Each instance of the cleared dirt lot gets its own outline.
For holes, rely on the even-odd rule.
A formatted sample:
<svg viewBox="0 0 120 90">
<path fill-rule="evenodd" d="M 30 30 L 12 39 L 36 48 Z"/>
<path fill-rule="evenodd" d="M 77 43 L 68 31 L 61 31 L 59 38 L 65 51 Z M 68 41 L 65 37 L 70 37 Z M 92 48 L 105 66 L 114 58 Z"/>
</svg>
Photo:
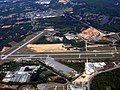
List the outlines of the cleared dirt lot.
<svg viewBox="0 0 120 90">
<path fill-rule="evenodd" d="M 26 48 L 28 48 L 35 52 L 63 52 L 67 51 L 63 46 L 62 48 L 63 44 L 30 44 L 26 46 L 28 47 Z"/>
</svg>

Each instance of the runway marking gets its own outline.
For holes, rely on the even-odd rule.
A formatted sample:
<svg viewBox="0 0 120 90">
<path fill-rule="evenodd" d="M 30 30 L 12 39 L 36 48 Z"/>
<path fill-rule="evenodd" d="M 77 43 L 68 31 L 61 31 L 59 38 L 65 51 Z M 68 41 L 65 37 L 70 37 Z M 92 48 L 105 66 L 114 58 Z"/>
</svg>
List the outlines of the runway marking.
<svg viewBox="0 0 120 90">
<path fill-rule="evenodd" d="M 54 54 L 24 54 L 12 55 L 8 55 L 11 56 L 39 56 L 44 55 L 49 56 L 47 55 L 51 56 L 49 55 L 55 55 L 53 56 L 58 55 L 96 55 L 94 54 L 98 55 L 96 54 L 101 55 L 101 54 L 104 55 L 102 54 L 107 55 L 113 55 L 113 53 L 69 53 L 65 54 L 67 53 L 60 54 L 56 54 L 52 53 Z M 1 55 L 4 56 L 8 56 L 6 55 Z"/>
</svg>

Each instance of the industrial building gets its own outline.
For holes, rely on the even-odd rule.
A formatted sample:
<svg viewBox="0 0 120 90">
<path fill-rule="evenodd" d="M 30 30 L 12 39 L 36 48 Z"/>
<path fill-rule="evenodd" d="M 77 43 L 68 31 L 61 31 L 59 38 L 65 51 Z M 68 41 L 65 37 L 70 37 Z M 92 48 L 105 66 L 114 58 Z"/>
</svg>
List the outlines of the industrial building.
<svg viewBox="0 0 120 90">
<path fill-rule="evenodd" d="M 5 77 L 2 81 L 5 82 L 11 82 L 9 81 L 14 82 L 21 82 L 22 83 L 31 81 L 30 80 L 30 78 L 33 72 L 35 72 L 35 70 L 36 70 L 40 67 L 38 66 L 24 66 L 26 67 L 22 67 L 18 70 L 14 72 L 12 72 L 8 71 Z"/>
<path fill-rule="evenodd" d="M 60 72 L 68 76 L 75 76 L 77 73 L 78 72 L 73 69 L 62 64 L 54 60 L 54 58 L 48 57 L 47 57 L 45 61 L 44 61 L 46 65 L 52 67 L 53 68 L 59 72 Z"/>
<path fill-rule="evenodd" d="M 89 75 L 97 71 L 97 70 L 104 69 L 104 66 L 106 66 L 106 63 L 102 62 L 98 63 L 92 63 L 88 62 L 90 63 L 85 63 L 85 73 Z"/>
</svg>

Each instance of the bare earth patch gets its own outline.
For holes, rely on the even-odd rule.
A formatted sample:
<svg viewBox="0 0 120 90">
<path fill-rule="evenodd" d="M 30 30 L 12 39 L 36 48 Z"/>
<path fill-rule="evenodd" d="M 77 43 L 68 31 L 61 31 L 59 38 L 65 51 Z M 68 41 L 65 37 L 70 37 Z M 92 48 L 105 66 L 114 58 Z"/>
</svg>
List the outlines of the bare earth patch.
<svg viewBox="0 0 120 90">
<path fill-rule="evenodd" d="M 63 46 L 63 44 L 29 44 L 28 46 L 27 44 L 27 48 L 28 48 L 35 52 L 62 52 L 67 51 Z"/>
</svg>

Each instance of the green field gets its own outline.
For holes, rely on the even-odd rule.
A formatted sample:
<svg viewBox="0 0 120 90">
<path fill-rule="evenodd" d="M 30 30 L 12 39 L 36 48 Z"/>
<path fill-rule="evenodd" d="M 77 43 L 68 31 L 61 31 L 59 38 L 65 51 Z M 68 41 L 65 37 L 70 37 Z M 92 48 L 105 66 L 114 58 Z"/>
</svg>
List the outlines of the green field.
<svg viewBox="0 0 120 90">
<path fill-rule="evenodd" d="M 63 62 L 61 61 L 59 62 L 69 67 L 74 69 L 75 70 L 79 73 L 83 72 L 85 67 L 85 63 L 77 62 Z"/>
</svg>

